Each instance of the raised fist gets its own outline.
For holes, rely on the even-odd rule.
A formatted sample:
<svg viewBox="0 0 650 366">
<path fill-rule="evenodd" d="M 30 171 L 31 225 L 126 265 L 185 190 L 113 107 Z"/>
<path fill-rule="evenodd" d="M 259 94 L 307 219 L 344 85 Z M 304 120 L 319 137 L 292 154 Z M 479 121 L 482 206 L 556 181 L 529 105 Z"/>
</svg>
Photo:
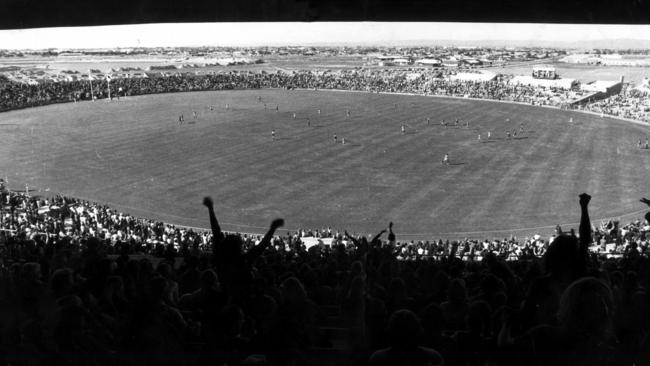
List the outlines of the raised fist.
<svg viewBox="0 0 650 366">
<path fill-rule="evenodd" d="M 276 229 L 283 226 L 284 224 L 284 220 L 281 218 L 277 218 L 272 221 L 271 226 L 272 229 Z"/>
<path fill-rule="evenodd" d="M 591 196 L 585 193 L 583 193 L 579 195 L 580 201 L 579 199 L 580 205 L 584 207 L 588 205 L 591 199 Z"/>
<path fill-rule="evenodd" d="M 212 197 L 206 196 L 203 200 L 203 205 L 204 205 L 209 208 L 213 207 L 213 202 L 211 198 Z"/>
</svg>

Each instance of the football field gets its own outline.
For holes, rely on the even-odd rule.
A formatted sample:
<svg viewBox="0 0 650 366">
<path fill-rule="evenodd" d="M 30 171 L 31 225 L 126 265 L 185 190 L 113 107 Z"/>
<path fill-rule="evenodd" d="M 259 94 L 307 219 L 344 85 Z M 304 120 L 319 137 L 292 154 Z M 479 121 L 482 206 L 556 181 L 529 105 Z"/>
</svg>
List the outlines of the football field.
<svg viewBox="0 0 650 366">
<path fill-rule="evenodd" d="M 398 239 L 430 239 L 460 237 L 489 237 L 552 232 L 554 225 L 579 222 L 578 193 L 592 193 L 591 218 L 620 217 L 625 221 L 643 217 L 639 197 L 650 196 L 650 150 L 637 148 L 638 140 L 650 135 L 649 127 L 597 116 L 546 108 L 475 100 L 329 91 L 264 90 L 177 93 L 131 97 L 111 102 L 104 101 L 61 104 L 0 113 L 0 177 L 8 177 L 10 187 L 20 189 L 26 184 L 46 196 L 58 193 L 104 203 L 134 215 L 189 226 L 208 227 L 207 210 L 200 204 L 204 195 L 211 195 L 224 230 L 262 233 L 274 217 L 285 217 L 287 229 L 328 227 L 359 233 L 375 233 L 393 220 Z M 505 131 L 515 129 L 518 135 L 507 140 Z M 449 154 L 450 165 L 440 164 L 444 154 Z M 450 124 L 446 129 L 440 123 L 443 119 Z"/>
</svg>

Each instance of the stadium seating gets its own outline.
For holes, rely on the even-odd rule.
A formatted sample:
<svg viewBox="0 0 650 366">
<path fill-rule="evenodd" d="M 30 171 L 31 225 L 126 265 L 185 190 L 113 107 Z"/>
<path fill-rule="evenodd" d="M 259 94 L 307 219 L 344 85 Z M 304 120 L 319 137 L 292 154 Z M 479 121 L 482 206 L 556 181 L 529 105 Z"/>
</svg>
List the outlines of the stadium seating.
<svg viewBox="0 0 650 366">
<path fill-rule="evenodd" d="M 321 72 L 303 71 L 269 73 L 264 71 L 257 73 L 252 72 L 234 71 L 204 75 L 187 74 L 152 74 L 146 77 L 113 79 L 110 83 L 113 98 L 146 94 L 194 91 L 271 88 L 298 89 L 335 89 L 339 90 L 434 95 L 496 100 L 567 108 L 584 95 L 581 91 L 556 88 L 545 88 L 511 83 L 512 75 L 498 75 L 495 79 L 487 81 L 456 80 L 436 71 L 415 72 L 400 70 L 350 70 Z M 0 82 L 0 111 L 71 101 L 109 98 L 109 80 L 45 82 L 37 85 L 29 85 L 5 80 Z M 602 102 L 589 101 L 586 108 L 617 116 L 646 119 L 645 104 L 639 92 L 632 92 L 624 96 L 613 96 Z"/>
</svg>

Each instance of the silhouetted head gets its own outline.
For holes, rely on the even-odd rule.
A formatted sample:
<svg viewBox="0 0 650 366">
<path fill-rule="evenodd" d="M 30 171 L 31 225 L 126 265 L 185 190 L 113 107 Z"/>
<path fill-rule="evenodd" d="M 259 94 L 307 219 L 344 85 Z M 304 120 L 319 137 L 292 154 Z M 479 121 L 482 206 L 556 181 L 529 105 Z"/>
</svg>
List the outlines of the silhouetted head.
<svg viewBox="0 0 650 366">
<path fill-rule="evenodd" d="M 68 294 L 72 291 L 74 281 L 73 274 L 72 270 L 68 268 L 63 268 L 55 271 L 51 279 L 51 287 L 56 297 L 59 297 Z"/>
<path fill-rule="evenodd" d="M 24 279 L 27 280 L 39 280 L 41 276 L 41 269 L 40 264 L 39 264 L 35 262 L 28 262 L 22 265 L 22 274 Z"/>
<path fill-rule="evenodd" d="M 198 266 L 199 262 L 198 258 L 194 255 L 190 255 L 190 256 L 185 257 L 185 263 L 186 263 L 188 268 L 195 268 Z"/>
<path fill-rule="evenodd" d="M 123 290 L 124 286 L 123 280 L 122 277 L 118 276 L 110 276 L 106 281 L 106 287 L 114 292 L 119 292 Z"/>
<path fill-rule="evenodd" d="M 150 281 L 150 285 L 152 298 L 153 301 L 161 300 L 164 298 L 167 287 L 167 280 L 162 277 L 155 277 Z"/>
<path fill-rule="evenodd" d="M 419 338 L 423 331 L 420 321 L 414 313 L 410 310 L 402 309 L 394 312 L 390 317 L 387 327 L 387 333 L 390 346 L 396 348 L 409 348 L 418 346 Z"/>
<path fill-rule="evenodd" d="M 166 278 L 170 278 L 172 273 L 172 269 L 170 265 L 168 263 L 162 262 L 158 265 L 157 270 L 157 272 L 161 275 Z"/>
<path fill-rule="evenodd" d="M 407 295 L 406 292 L 406 285 L 403 279 L 398 277 L 399 278 L 393 278 L 389 284 L 389 286 L 388 290 L 391 296 L 396 297 L 404 297 Z"/>
<path fill-rule="evenodd" d="M 482 290 L 486 293 L 492 294 L 498 291 L 502 288 L 502 282 L 499 278 L 492 274 L 489 274 L 483 278 L 480 285 Z"/>
<path fill-rule="evenodd" d="M 576 270 L 577 268 L 579 256 L 579 243 L 576 237 L 569 235 L 560 235 L 552 242 L 544 256 L 545 267 L 547 272 L 558 275 L 569 273 Z"/>
<path fill-rule="evenodd" d="M 227 306 L 223 309 L 222 313 L 226 334 L 230 336 L 236 336 L 240 335 L 242 327 L 244 323 L 245 319 L 245 315 L 242 309 L 238 306 L 233 304 Z"/>
<path fill-rule="evenodd" d="M 360 275 L 357 276 L 352 279 L 348 293 L 348 297 L 352 299 L 360 299 L 364 297 L 365 295 L 365 283 L 364 278 Z"/>
<path fill-rule="evenodd" d="M 489 304 L 485 301 L 474 301 L 469 305 L 468 312 L 466 316 L 466 321 L 467 327 L 471 330 L 476 332 L 483 333 L 489 329 L 491 313 L 491 309 Z"/>
<path fill-rule="evenodd" d="M 447 296 L 449 301 L 455 302 L 457 303 L 466 301 L 466 291 L 465 282 L 461 279 L 453 279 L 449 284 L 448 290 L 448 294 Z"/>
<path fill-rule="evenodd" d="M 363 271 L 363 265 L 361 261 L 354 261 L 351 265 L 351 275 L 354 276 L 361 275 Z"/>
<path fill-rule="evenodd" d="M 431 334 L 435 334 L 437 335 L 441 334 L 444 327 L 445 319 L 440 306 L 433 302 L 423 309 L 421 313 L 420 312 L 423 327 Z"/>
<path fill-rule="evenodd" d="M 200 278 L 201 288 L 205 290 L 214 289 L 218 287 L 219 283 L 217 274 L 211 269 L 208 269 L 201 272 Z"/>
<path fill-rule="evenodd" d="M 593 336 L 603 336 L 610 330 L 613 313 L 614 304 L 613 295 L 611 289 L 602 281 L 593 277 L 586 277 L 578 280 L 569 285 L 561 297 L 558 312 L 558 319 L 561 325 L 566 329 L 579 334 L 583 334 Z"/>
<path fill-rule="evenodd" d="M 293 303 L 305 301 L 307 299 L 307 295 L 305 290 L 301 282 L 295 277 L 290 277 L 283 281 L 281 285 L 282 294 L 285 302 L 288 303 Z"/>
<path fill-rule="evenodd" d="M 237 235 L 229 234 L 225 236 L 224 241 L 220 244 L 222 247 L 223 253 L 225 257 L 231 259 L 235 259 L 235 258 L 239 259 L 242 255 L 243 242 L 241 237 Z"/>
</svg>

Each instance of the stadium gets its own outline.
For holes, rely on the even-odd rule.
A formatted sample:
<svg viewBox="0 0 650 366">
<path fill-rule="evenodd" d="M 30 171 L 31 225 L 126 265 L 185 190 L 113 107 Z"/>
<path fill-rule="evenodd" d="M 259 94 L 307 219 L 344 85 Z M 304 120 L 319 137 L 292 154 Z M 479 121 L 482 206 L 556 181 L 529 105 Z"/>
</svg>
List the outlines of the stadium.
<svg viewBox="0 0 650 366">
<path fill-rule="evenodd" d="M 649 154 L 645 109 L 629 101 L 648 98 L 644 91 L 623 90 L 622 80 L 585 93 L 572 79 L 567 86 L 529 85 L 503 74 L 472 73 L 444 75 L 436 71 L 417 74 L 405 69 L 270 72 L 236 71 L 207 74 L 160 74 L 139 78 L 72 80 L 30 85 L 0 80 L 0 162 L 1 254 L 4 284 L 2 360 L 15 364 L 182 365 L 407 365 L 524 365 L 540 359 L 552 364 L 643 364 L 650 354 L 646 341 L 649 223 L 642 220 Z"/>
</svg>

